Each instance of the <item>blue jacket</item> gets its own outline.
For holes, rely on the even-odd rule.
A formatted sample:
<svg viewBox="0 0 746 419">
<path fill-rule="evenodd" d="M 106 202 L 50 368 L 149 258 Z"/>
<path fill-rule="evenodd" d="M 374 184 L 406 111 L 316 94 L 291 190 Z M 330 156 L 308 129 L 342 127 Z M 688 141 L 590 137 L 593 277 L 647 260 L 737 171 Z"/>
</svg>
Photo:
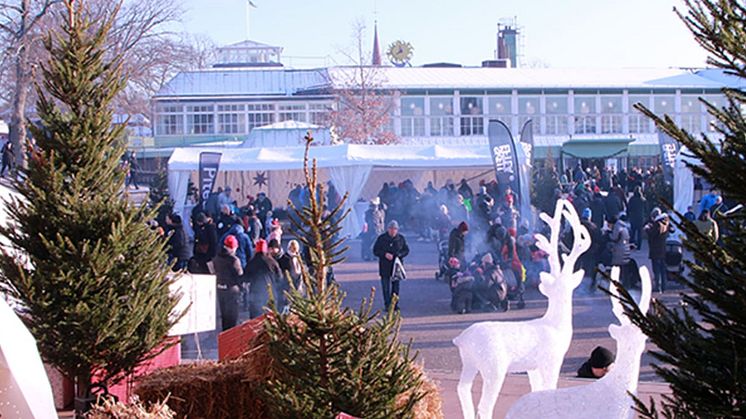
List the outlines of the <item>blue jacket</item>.
<svg viewBox="0 0 746 419">
<path fill-rule="evenodd" d="M 236 256 L 240 261 L 242 268 L 245 268 L 248 262 L 253 256 L 253 251 L 250 238 L 245 232 L 244 228 L 240 223 L 236 223 L 221 237 L 220 244 L 224 243 L 227 236 L 231 235 L 235 236 L 238 241 L 239 245 L 238 249 L 236 251 Z"/>
</svg>

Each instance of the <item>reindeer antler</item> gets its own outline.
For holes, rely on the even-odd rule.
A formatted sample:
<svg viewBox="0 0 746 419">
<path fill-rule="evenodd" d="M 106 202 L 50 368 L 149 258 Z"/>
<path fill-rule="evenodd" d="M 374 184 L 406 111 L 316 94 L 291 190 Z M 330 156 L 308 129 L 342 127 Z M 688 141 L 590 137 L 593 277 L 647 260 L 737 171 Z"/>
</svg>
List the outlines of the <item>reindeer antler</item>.
<svg viewBox="0 0 746 419">
<path fill-rule="evenodd" d="M 647 267 L 641 267 L 639 271 L 641 279 L 641 294 L 640 301 L 638 305 L 640 310 L 643 314 L 647 314 L 650 305 L 652 290 L 652 284 L 649 272 Z"/>
<path fill-rule="evenodd" d="M 577 213 L 573 205 L 569 201 L 565 201 L 563 213 L 564 216 L 570 224 L 573 231 L 573 247 L 569 255 L 563 255 L 563 273 L 570 274 L 574 271 L 577 259 L 591 247 L 591 240 L 589 232 L 581 223 Z"/>
<path fill-rule="evenodd" d="M 611 278 L 613 281 L 609 289 L 611 295 L 612 311 L 616 317 L 622 325 L 630 323 L 630 320 L 626 317 L 624 313 L 624 309 L 619 299 L 618 283 L 620 274 L 620 268 L 616 266 L 612 268 L 611 274 Z"/>
<path fill-rule="evenodd" d="M 641 279 L 641 294 L 638 306 L 642 314 L 646 314 L 650 305 L 652 290 L 652 284 L 649 272 L 646 267 L 640 267 L 639 272 Z M 622 324 L 628 324 L 631 322 L 624 313 L 624 309 L 619 299 L 619 295 L 618 286 L 611 284 L 614 286 L 610 286 L 609 291 L 612 296 L 611 300 L 612 304 L 612 311 Z M 620 267 L 613 267 L 611 273 L 611 277 L 614 283 L 619 283 Z"/>
<path fill-rule="evenodd" d="M 548 254 L 548 260 L 550 268 L 550 274 L 555 278 L 559 278 L 561 274 L 561 267 L 559 255 L 559 237 L 561 229 L 561 219 L 563 215 L 563 208 L 567 202 L 561 199 L 557 201 L 553 217 L 541 212 L 540 217 L 549 227 L 551 231 L 549 241 L 544 235 L 536 234 L 535 237 L 537 241 L 536 246 L 541 250 Z"/>
</svg>

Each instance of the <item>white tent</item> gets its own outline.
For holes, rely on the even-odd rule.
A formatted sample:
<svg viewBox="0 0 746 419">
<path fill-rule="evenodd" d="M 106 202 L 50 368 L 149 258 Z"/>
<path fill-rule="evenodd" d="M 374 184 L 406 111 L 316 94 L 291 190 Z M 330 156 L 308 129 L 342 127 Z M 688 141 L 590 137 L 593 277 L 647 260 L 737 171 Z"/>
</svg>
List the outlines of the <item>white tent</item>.
<svg viewBox="0 0 746 419">
<path fill-rule="evenodd" d="M 289 147 L 303 145 L 304 141 L 303 139 L 307 132 L 311 133 L 317 144 L 329 144 L 331 140 L 330 131 L 329 129 L 317 125 L 289 120 L 259 127 L 252 129 L 247 140 L 242 145 L 242 147 L 252 148 L 257 147 Z"/>
<path fill-rule="evenodd" d="M 687 212 L 687 208 L 695 204 L 694 187 L 694 176 L 688 165 L 699 165 L 702 163 L 697 159 L 692 157 L 686 148 L 682 147 L 675 159 L 674 172 L 674 208 L 678 213 L 683 214 Z"/>
<path fill-rule="evenodd" d="M 350 193 L 347 204 L 352 213 L 345 221 L 343 234 L 354 238 L 361 230 L 361 208 L 355 208 L 359 198 L 372 198 L 373 193 L 363 194 L 364 190 L 373 191 L 379 184 L 369 184 L 369 180 L 382 179 L 386 176 L 402 181 L 409 177 L 420 188 L 429 180 L 437 185 L 449 178 L 495 179 L 488 145 L 450 147 L 446 146 L 378 145 L 344 145 L 316 146 L 311 148 L 310 157 L 317 160 L 322 180 L 330 180 L 341 194 Z M 201 152 L 222 152 L 219 170 L 226 183 L 233 185 L 251 183 L 251 177 L 246 176 L 247 172 L 267 173 L 278 172 L 274 182 L 280 186 L 276 187 L 277 192 L 269 194 L 275 203 L 284 203 L 293 180 L 297 183 L 302 181 L 300 175 L 303 164 L 304 147 L 220 149 L 212 148 L 176 148 L 169 161 L 169 191 L 175 202 L 175 210 L 185 215 L 189 208 L 186 203 L 188 184 L 190 180 L 196 185 L 198 181 L 199 157 Z"/>
</svg>

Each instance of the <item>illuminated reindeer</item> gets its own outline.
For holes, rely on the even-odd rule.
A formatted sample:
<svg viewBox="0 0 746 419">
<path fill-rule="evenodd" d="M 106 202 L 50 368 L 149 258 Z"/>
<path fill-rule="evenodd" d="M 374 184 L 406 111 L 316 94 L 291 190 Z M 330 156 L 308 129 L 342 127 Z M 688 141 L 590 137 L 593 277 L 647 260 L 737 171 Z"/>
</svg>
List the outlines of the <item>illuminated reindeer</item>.
<svg viewBox="0 0 746 419">
<path fill-rule="evenodd" d="M 453 340 L 459 351 L 463 366 L 458 387 L 458 394 L 465 419 L 475 418 L 471 389 L 477 373 L 481 374 L 483 381 L 482 392 L 478 407 L 479 418 L 490 419 L 506 375 L 511 372 L 528 372 L 532 391 L 556 388 L 562 362 L 570 344 L 573 332 L 572 319 L 572 291 L 582 282 L 584 271 L 573 271 L 578 259 L 590 247 L 591 241 L 588 231 L 582 225 L 572 204 L 565 200 L 558 200 L 553 218 L 543 213 L 541 217 L 551 229 L 550 239 L 537 234 L 537 246 L 549 255 L 550 273 L 541 273 L 539 289 L 548 299 L 548 307 L 544 316 L 535 320 L 515 322 L 499 321 L 475 323 Z M 574 240 L 570 254 L 565 256 L 561 265 L 559 253 L 561 224 L 563 216 L 572 227 Z"/>
<path fill-rule="evenodd" d="M 543 418 L 597 418 L 624 419 L 633 417 L 633 401 L 629 394 L 635 394 L 638 384 L 641 356 L 645 348 L 647 336 L 625 316 L 623 308 L 617 297 L 618 293 L 616 287 L 612 285 L 611 292 L 612 310 L 622 325 L 609 325 L 609 332 L 617 344 L 617 355 L 611 371 L 602 378 L 588 385 L 530 393 L 520 398 L 511 408 L 506 417 L 512 419 Z M 639 270 L 642 281 L 642 288 L 639 306 L 641 312 L 645 314 L 649 307 L 652 286 L 648 271 L 644 267 Z M 612 279 L 619 281 L 619 267 L 612 269 Z"/>
</svg>

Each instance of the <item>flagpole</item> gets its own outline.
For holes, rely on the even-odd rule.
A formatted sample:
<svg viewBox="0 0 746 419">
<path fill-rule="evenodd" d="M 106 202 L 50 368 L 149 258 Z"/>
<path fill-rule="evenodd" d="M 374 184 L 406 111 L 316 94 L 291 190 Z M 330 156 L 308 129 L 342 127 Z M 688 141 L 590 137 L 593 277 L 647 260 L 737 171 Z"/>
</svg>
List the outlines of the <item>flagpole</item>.
<svg viewBox="0 0 746 419">
<path fill-rule="evenodd" d="M 250 16 L 251 2 L 247 0 L 245 3 L 246 11 L 246 40 L 250 40 Z"/>
</svg>

